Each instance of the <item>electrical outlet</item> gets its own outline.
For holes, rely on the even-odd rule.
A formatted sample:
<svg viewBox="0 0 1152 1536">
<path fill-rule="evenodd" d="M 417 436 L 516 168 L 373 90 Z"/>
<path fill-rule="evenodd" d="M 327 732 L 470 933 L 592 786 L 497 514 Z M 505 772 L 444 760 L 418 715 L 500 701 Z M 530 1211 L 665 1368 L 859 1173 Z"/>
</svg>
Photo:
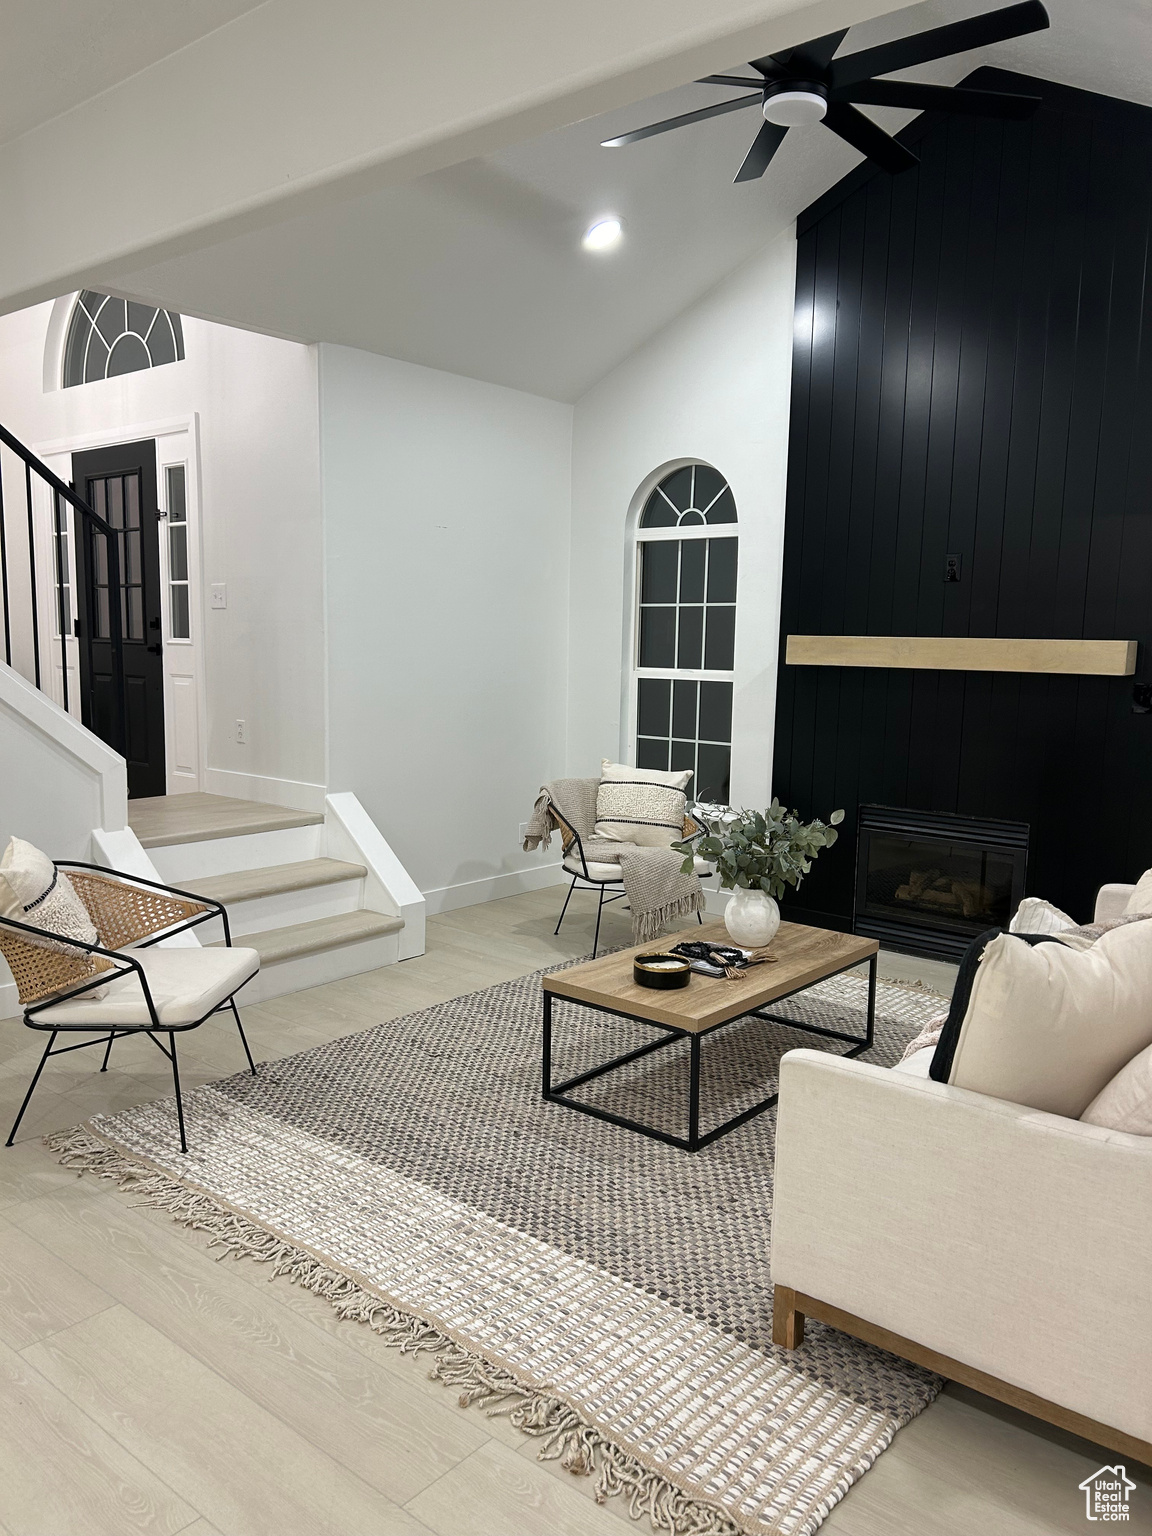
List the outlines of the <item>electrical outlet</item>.
<svg viewBox="0 0 1152 1536">
<path fill-rule="evenodd" d="M 960 583 L 962 575 L 962 556 L 958 554 L 951 554 L 946 556 L 944 580 L 945 584 Z"/>
<path fill-rule="evenodd" d="M 238 718 L 235 721 L 235 741 L 240 744 L 246 744 L 246 723 L 244 719 Z"/>
<path fill-rule="evenodd" d="M 218 609 L 222 610 L 227 608 L 227 595 L 225 583 L 213 583 L 210 588 L 210 605 L 212 609 Z"/>
</svg>

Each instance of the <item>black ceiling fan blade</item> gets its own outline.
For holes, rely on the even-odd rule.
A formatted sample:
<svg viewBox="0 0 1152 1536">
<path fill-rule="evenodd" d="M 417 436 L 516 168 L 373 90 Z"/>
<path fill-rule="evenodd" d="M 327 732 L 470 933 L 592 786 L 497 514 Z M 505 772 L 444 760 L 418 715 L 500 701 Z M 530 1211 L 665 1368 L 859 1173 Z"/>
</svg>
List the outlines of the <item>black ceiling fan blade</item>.
<svg viewBox="0 0 1152 1536">
<path fill-rule="evenodd" d="M 838 48 L 849 30 L 845 28 L 770 56 L 770 62 L 791 73 L 807 70 L 819 77 L 829 66 Z M 754 68 L 769 61 L 753 61 Z"/>
<path fill-rule="evenodd" d="M 747 89 L 760 89 L 762 82 L 754 78 L 742 77 L 724 74 L 715 74 L 699 78 L 695 83 L 712 84 L 743 87 Z"/>
<path fill-rule="evenodd" d="M 762 93 L 732 99 L 703 108 L 602 141 L 602 147 L 619 147 L 643 140 L 687 125 L 743 108 L 754 104 L 759 105 L 762 100 Z"/>
<path fill-rule="evenodd" d="M 833 93 L 833 99 L 861 104 L 1019 119 L 1029 117 L 1041 104 L 1041 97 L 1002 92 L 942 86 L 900 81 L 875 80 L 862 82 Z"/>
<path fill-rule="evenodd" d="M 788 131 L 785 127 L 765 121 L 761 127 L 734 179 L 734 184 L 757 179 L 762 177 Z"/>
<path fill-rule="evenodd" d="M 830 66 L 832 88 L 839 89 L 881 75 L 947 56 L 971 50 L 1047 28 L 1049 24 L 1048 14 L 1040 0 L 1024 0 L 1024 2 L 867 49 L 835 61 Z"/>
<path fill-rule="evenodd" d="M 831 130 L 883 169 L 894 175 L 919 164 L 918 157 L 846 101 L 836 101 L 830 103 L 823 123 Z"/>
</svg>

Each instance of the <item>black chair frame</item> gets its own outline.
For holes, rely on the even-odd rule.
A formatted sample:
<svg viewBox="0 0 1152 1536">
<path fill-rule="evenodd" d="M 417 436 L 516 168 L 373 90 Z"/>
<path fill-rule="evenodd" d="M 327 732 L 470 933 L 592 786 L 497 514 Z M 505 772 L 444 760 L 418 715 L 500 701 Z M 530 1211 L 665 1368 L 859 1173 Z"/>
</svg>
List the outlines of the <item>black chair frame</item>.
<svg viewBox="0 0 1152 1536">
<path fill-rule="evenodd" d="M 576 828 L 555 803 L 550 801 L 549 808 L 554 820 L 561 825 L 564 857 L 568 857 L 574 847 L 579 857 L 582 873 L 573 873 L 570 887 L 565 899 L 554 934 L 558 934 L 566 913 L 571 896 L 578 886 L 597 889 L 599 893 L 593 951 L 591 958 L 596 958 L 602 913 L 605 906 L 625 898 L 626 894 L 622 887 L 616 894 L 605 898 L 605 885 L 618 883 L 594 880 L 590 875 L 582 840 Z M 698 922 L 703 923 L 702 915 L 698 912 Z M 566 841 L 563 836 L 563 831 L 569 835 Z"/>
<path fill-rule="evenodd" d="M 252 1076 L 257 1072 L 233 994 L 187 1024 L 169 1026 L 160 1021 L 143 967 L 130 951 L 118 951 L 69 937 L 66 941 L 69 947 L 112 960 L 116 964 L 82 983 L 25 1007 L 22 1021 L 28 1027 L 50 1036 L 5 1145 L 10 1147 L 49 1057 L 102 1044 L 105 1049 L 100 1071 L 106 1071 L 112 1046 L 116 1038 L 145 1034 L 171 1062 L 182 1153 L 188 1152 L 175 1036 L 199 1027 L 217 1012 L 232 1010 Z M 42 1011 L 133 973 L 138 976 L 151 1023 L 111 1027 L 106 1037 L 100 1028 L 95 1038 L 55 1048 L 57 1035 L 72 1033 L 93 1034 L 96 1027 L 90 1024 L 54 1024 L 37 1018 Z M 205 911 L 161 929 L 134 944 L 139 950 L 219 917 L 223 926 L 225 947 L 233 947 L 228 918 L 223 904 L 192 892 L 102 866 L 78 861 L 53 861 L 56 870 L 86 870 L 108 875 L 123 883 L 157 890 L 205 906 Z M 59 944 L 61 935 L 0 915 L 0 923 L 10 929 Z M 157 1036 L 167 1034 L 167 1047 Z"/>
</svg>

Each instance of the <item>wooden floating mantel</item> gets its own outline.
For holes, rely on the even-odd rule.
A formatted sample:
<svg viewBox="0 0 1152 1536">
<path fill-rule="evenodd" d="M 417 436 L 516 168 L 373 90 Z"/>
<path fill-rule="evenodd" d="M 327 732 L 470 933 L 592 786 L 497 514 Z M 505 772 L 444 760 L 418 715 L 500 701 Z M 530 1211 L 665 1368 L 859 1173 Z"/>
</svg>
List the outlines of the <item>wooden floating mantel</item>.
<svg viewBox="0 0 1152 1536">
<path fill-rule="evenodd" d="M 1135 672 L 1137 648 L 1136 640 L 1010 639 L 1004 638 L 821 635 L 788 635 L 785 658 L 789 665 L 957 670 L 1127 676 Z"/>
</svg>

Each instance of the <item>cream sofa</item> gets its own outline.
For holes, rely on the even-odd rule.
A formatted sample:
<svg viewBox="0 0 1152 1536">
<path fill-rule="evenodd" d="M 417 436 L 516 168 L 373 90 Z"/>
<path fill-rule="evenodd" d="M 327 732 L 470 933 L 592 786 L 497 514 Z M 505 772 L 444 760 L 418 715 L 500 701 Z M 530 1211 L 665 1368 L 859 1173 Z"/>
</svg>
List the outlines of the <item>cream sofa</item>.
<svg viewBox="0 0 1152 1536">
<path fill-rule="evenodd" d="M 805 1315 L 833 1325 L 1129 1456 L 1152 1463 L 1152 1138 L 1110 1131 L 897 1071 L 808 1049 L 787 1052 L 781 1065 L 772 1238 L 775 1342 L 790 1349 L 802 1344 Z M 1096 920 L 1119 914 L 1132 886 L 1105 886 L 1097 897 Z"/>
</svg>

